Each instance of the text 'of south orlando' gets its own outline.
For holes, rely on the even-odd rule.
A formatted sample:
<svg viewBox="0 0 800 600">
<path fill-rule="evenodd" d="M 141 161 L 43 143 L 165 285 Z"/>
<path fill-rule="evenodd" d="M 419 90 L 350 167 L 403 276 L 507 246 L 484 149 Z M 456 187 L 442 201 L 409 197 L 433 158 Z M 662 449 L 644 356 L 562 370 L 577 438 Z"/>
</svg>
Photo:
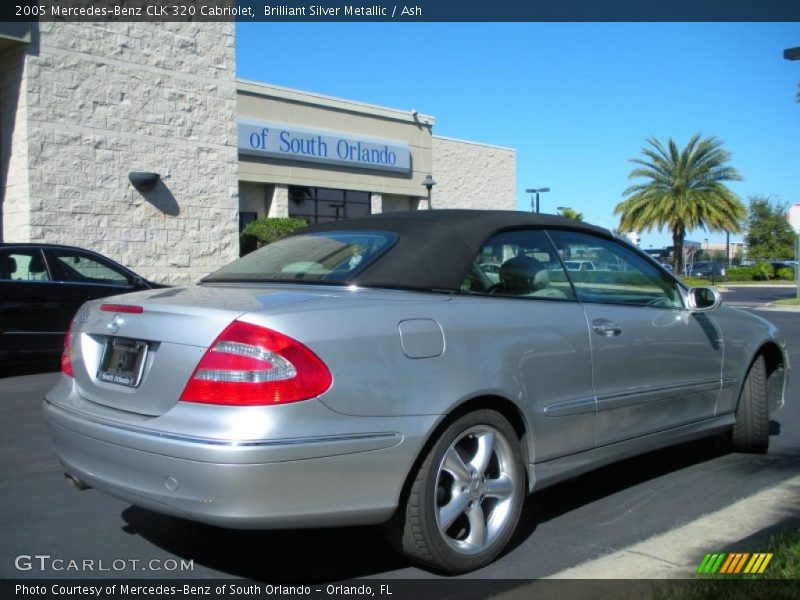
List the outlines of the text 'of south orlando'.
<svg viewBox="0 0 800 600">
<path fill-rule="evenodd" d="M 355 5 L 349 5 L 334 7 L 319 5 L 296 6 L 276 5 L 264 5 L 264 16 L 269 17 L 385 17 L 393 18 L 398 17 L 422 17 L 422 7 L 418 6 L 396 5 L 391 6 L 373 5 L 369 6 Z"/>
</svg>

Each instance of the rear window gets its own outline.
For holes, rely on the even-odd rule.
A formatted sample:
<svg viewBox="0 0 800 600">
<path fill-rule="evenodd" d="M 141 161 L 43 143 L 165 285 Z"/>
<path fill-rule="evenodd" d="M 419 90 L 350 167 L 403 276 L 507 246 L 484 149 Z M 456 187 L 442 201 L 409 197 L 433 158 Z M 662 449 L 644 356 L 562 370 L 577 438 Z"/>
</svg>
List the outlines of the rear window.
<svg viewBox="0 0 800 600">
<path fill-rule="evenodd" d="M 372 263 L 395 243 L 397 236 L 390 232 L 337 231 L 303 234 L 293 236 L 268 245 L 233 262 L 205 278 L 204 282 L 270 281 L 285 281 L 339 283 L 346 282 Z"/>
</svg>

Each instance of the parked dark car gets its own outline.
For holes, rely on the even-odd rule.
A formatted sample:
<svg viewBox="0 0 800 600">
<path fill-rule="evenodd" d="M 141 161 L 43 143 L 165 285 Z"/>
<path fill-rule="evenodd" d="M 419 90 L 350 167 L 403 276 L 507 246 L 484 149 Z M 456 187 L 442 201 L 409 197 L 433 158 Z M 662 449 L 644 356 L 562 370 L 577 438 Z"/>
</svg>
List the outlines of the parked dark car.
<svg viewBox="0 0 800 600">
<path fill-rule="evenodd" d="M 46 244 L 22 243 L 0 243 L 0 375 L 14 374 L 20 367 L 52 368 L 57 370 L 65 336 L 73 316 L 81 305 L 88 300 L 129 292 L 165 287 L 146 280 L 132 271 L 101 255 L 91 251 L 74 247 Z"/>
<path fill-rule="evenodd" d="M 701 262 L 695 262 L 692 266 L 689 273 L 690 276 L 701 277 L 721 277 L 726 274 L 725 267 L 722 263 L 707 261 L 703 261 Z"/>
</svg>

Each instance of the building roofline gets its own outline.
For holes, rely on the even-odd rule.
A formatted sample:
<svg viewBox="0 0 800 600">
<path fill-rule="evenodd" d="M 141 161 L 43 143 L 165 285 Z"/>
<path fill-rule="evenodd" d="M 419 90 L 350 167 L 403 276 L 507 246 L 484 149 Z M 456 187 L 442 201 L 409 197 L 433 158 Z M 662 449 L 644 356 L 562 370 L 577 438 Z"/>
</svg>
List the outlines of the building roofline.
<svg viewBox="0 0 800 600">
<path fill-rule="evenodd" d="M 467 144 L 498 149 L 514 152 L 517 153 L 515 148 L 481 142 L 477 141 L 467 140 L 445 136 L 433 135 L 432 137 L 435 139 L 441 139 L 447 141 Z"/>
<path fill-rule="evenodd" d="M 276 98 L 307 104 L 371 115 L 389 119 L 428 126 L 433 126 L 435 122 L 435 116 L 420 113 L 410 110 L 405 110 L 377 105 L 311 92 L 260 82 L 237 78 L 236 83 L 237 91 L 250 94 Z"/>
</svg>

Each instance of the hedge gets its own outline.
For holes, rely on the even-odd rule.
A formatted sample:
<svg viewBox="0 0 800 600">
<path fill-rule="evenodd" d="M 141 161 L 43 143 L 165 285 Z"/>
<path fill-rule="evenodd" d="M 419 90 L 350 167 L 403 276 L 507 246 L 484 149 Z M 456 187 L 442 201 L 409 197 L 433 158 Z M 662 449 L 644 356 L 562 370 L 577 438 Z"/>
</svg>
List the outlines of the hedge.
<svg viewBox="0 0 800 600">
<path fill-rule="evenodd" d="M 297 230 L 307 226 L 307 222 L 303 219 L 291 218 L 271 218 L 263 217 L 249 223 L 240 234 L 240 241 L 241 255 L 246 254 L 262 246 L 269 244 L 287 236 Z"/>
</svg>

